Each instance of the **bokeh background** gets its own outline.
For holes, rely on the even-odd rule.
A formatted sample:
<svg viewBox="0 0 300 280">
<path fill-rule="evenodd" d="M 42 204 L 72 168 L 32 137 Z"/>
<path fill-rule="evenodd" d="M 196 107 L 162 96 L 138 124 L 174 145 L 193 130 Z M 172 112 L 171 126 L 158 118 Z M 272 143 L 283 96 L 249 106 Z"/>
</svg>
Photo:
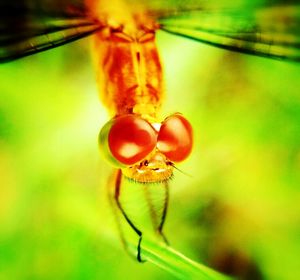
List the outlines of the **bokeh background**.
<svg viewBox="0 0 300 280">
<path fill-rule="evenodd" d="M 165 73 L 166 97 L 161 116 L 180 111 L 190 120 L 194 128 L 195 147 L 189 159 L 178 167 L 191 176 L 176 172 L 170 184 L 170 205 L 165 227 L 165 233 L 173 247 L 189 257 L 221 271 L 236 275 L 242 279 L 281 279 L 290 280 L 299 278 L 300 226 L 300 96 L 299 65 L 229 52 L 170 35 L 158 33 L 158 42 Z M 175 279 L 171 275 L 149 263 L 140 264 L 131 259 L 123 250 L 107 199 L 106 187 L 112 168 L 98 155 L 97 136 L 101 127 L 109 118 L 105 108 L 99 103 L 94 71 L 90 56 L 90 42 L 88 38 L 74 43 L 8 64 L 0 65 L 0 279 Z"/>
</svg>

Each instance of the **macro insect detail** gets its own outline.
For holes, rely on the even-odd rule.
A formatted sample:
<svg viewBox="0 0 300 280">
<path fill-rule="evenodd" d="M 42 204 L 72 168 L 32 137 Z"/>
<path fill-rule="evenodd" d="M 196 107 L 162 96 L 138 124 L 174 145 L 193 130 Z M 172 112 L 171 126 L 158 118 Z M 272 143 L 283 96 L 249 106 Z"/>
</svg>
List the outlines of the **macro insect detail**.
<svg viewBox="0 0 300 280">
<path fill-rule="evenodd" d="M 131 114 L 124 115 L 114 118 L 104 126 L 100 133 L 99 138 L 100 149 L 107 159 L 112 165 L 121 169 L 123 174 L 128 178 L 141 183 L 161 182 L 169 179 L 172 175 L 174 164 L 183 161 L 191 152 L 193 140 L 192 135 L 192 126 L 181 114 L 177 113 L 168 117 L 161 123 L 151 123 L 137 115 Z"/>
<path fill-rule="evenodd" d="M 193 133 L 191 124 L 181 113 L 175 113 L 161 120 L 158 113 L 164 99 L 164 88 L 162 67 L 155 41 L 156 33 L 159 30 L 228 50 L 260 56 L 300 62 L 299 40 L 300 34 L 300 5 L 295 1 L 276 1 L 268 7 L 263 1 L 245 7 L 229 2 L 227 7 L 217 5 L 216 1 L 149 1 L 93 0 L 38 1 L 15 0 L 12 4 L 8 1 L 0 1 L 0 62 L 6 62 L 54 48 L 93 34 L 93 49 L 92 54 L 96 72 L 100 98 L 110 114 L 111 120 L 101 129 L 98 140 L 101 152 L 111 165 L 115 167 L 113 199 L 126 221 L 139 237 L 137 259 L 142 262 L 141 253 L 142 229 L 138 228 L 126 212 L 120 200 L 123 177 L 142 184 L 161 183 L 164 190 L 165 201 L 161 215 L 155 225 L 157 232 L 166 240 L 162 232 L 168 204 L 168 182 L 176 165 L 186 159 L 191 152 L 193 144 Z"/>
<path fill-rule="evenodd" d="M 118 207 L 128 223 L 139 236 L 137 259 L 141 261 L 141 250 L 142 230 L 137 227 L 125 210 L 120 200 L 122 188 L 122 176 L 133 181 L 145 184 L 161 182 L 164 188 L 168 188 L 168 181 L 172 175 L 175 164 L 185 160 L 191 152 L 193 141 L 192 129 L 191 125 L 182 114 L 176 113 L 160 121 L 157 114 L 161 106 L 163 95 L 163 79 L 162 68 L 155 42 L 156 27 L 153 20 L 143 13 L 114 13 L 113 22 L 105 19 L 106 24 L 102 31 L 96 34 L 94 41 L 94 61 L 97 66 L 97 74 L 100 96 L 103 102 L 107 107 L 113 118 L 101 129 L 99 136 L 99 144 L 100 150 L 107 160 L 118 170 L 116 176 L 113 196 Z M 164 211 L 156 228 L 157 232 L 163 236 L 162 231 L 167 209 L 168 189 L 165 194 Z M 108 12 L 113 15 L 113 10 Z"/>
</svg>

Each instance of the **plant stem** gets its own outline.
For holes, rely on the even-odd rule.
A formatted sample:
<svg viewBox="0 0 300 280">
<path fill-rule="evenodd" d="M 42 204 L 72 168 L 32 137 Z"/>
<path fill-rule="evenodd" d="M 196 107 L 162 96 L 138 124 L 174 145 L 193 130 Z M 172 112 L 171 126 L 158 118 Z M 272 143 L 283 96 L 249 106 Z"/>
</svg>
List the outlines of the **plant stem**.
<svg viewBox="0 0 300 280">
<path fill-rule="evenodd" d="M 142 258 L 147 261 L 148 261 L 169 272 L 179 279 L 188 279 L 207 280 L 211 279 L 220 280 L 228 280 L 232 278 L 230 278 L 219 273 L 207 267 L 188 258 L 179 252 L 175 250 L 171 247 L 157 242 L 153 242 L 148 239 L 143 239 L 142 244 Z M 136 254 L 136 245 L 130 242 L 128 245 L 128 249 Z"/>
</svg>

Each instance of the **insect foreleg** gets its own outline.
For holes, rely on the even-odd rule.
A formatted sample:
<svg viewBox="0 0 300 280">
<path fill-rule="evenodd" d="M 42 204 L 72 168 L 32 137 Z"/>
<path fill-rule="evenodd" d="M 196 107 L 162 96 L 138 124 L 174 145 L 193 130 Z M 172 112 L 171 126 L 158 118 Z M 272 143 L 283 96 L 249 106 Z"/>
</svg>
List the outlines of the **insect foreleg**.
<svg viewBox="0 0 300 280">
<path fill-rule="evenodd" d="M 129 225 L 136 233 L 139 237 L 137 249 L 137 260 L 140 262 L 144 262 L 141 258 L 141 247 L 142 237 L 142 233 L 133 223 L 129 218 L 122 206 L 120 200 L 119 201 L 120 195 L 120 191 L 122 178 L 122 174 L 121 170 L 118 170 L 117 173 L 115 184 L 115 189 L 114 198 L 119 209 Z"/>
</svg>

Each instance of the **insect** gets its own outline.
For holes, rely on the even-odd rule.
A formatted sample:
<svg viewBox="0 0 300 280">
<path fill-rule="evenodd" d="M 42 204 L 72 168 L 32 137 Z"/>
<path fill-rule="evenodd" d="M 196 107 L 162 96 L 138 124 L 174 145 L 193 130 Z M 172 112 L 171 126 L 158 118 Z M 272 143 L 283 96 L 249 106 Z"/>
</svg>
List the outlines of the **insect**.
<svg viewBox="0 0 300 280">
<path fill-rule="evenodd" d="M 99 135 L 99 145 L 102 152 L 111 164 L 116 167 L 114 190 L 114 197 L 116 204 L 127 222 L 139 236 L 137 257 L 138 261 L 142 261 L 141 254 L 142 231 L 137 228 L 124 209 L 120 201 L 121 189 L 123 177 L 142 183 L 163 182 L 168 196 L 168 180 L 172 175 L 176 164 L 186 159 L 191 152 L 193 143 L 193 132 L 189 121 L 178 112 L 160 121 L 156 116 L 161 105 L 163 94 L 163 79 L 162 68 L 155 42 L 155 35 L 158 29 L 218 47 L 234 51 L 272 58 L 300 61 L 299 35 L 300 17 L 300 5 L 290 2 L 286 4 L 275 2 L 270 6 L 256 4 L 237 7 L 199 1 L 151 1 L 143 5 L 142 1 L 122 1 L 88 0 L 84 3 L 79 1 L 54 1 L 47 3 L 40 1 L 20 1 L 0 3 L 0 62 L 6 62 L 53 48 L 93 34 L 94 56 L 101 99 L 111 113 L 112 118 L 102 129 Z M 164 237 L 162 232 L 167 209 L 166 202 L 161 219 L 157 226 L 157 231 Z"/>
</svg>

